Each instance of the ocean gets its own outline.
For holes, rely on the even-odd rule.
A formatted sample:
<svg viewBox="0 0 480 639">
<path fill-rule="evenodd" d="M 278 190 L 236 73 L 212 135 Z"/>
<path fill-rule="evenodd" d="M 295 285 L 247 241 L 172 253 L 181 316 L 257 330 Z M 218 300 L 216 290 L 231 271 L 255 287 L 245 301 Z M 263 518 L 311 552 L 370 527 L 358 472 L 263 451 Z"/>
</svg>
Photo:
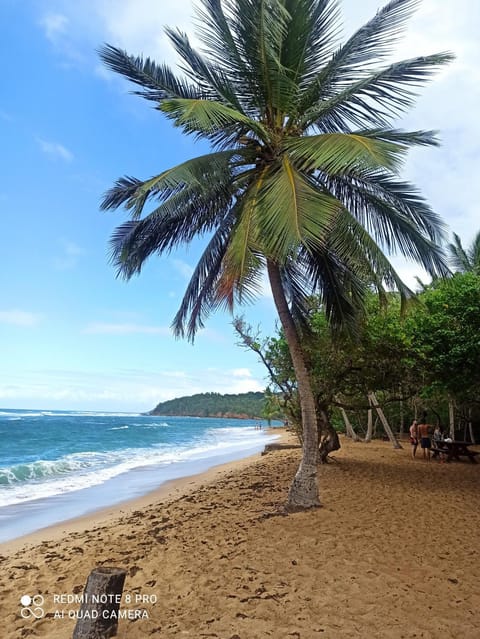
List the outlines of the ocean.
<svg viewBox="0 0 480 639">
<path fill-rule="evenodd" d="M 139 414 L 87 412 L 17 410 L 0 409 L 0 542 L 16 538 L 47 526 L 146 494 L 169 480 L 202 472 L 213 466 L 244 457 L 262 450 L 265 445 L 277 437 L 257 428 L 259 420 L 251 420 L 148 416 Z"/>
</svg>

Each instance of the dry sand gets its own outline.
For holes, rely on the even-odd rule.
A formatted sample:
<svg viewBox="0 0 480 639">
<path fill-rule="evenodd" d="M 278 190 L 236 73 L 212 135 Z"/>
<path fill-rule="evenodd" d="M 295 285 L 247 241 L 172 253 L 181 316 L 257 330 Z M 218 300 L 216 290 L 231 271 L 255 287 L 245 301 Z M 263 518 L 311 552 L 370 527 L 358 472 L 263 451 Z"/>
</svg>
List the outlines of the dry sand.
<svg viewBox="0 0 480 639">
<path fill-rule="evenodd" d="M 26 637 L 70 638 L 75 624 L 68 614 L 80 605 L 54 603 L 54 595 L 81 594 L 89 572 L 97 565 L 126 567 L 127 572 L 122 609 L 144 609 L 148 618 L 120 621 L 117 636 L 121 639 L 192 637 L 217 637 L 221 639 L 292 638 L 393 638 L 478 639 L 480 635 L 480 586 L 477 554 L 480 524 L 480 464 L 411 460 L 408 443 L 403 450 L 393 450 L 388 442 L 355 443 L 342 439 L 342 449 L 334 454 L 334 462 L 319 468 L 322 509 L 285 516 L 274 516 L 283 503 L 299 459 L 299 450 L 276 451 L 175 484 L 153 504 L 145 502 L 137 509 L 123 507 L 91 520 L 40 532 L 41 542 L 35 537 L 20 551 L 18 543 L 0 546 L 0 602 L 2 639 Z M 20 617 L 20 596 L 43 594 L 46 617 L 36 620 Z M 145 597 L 145 604 L 134 604 L 135 594 Z M 65 610 L 65 619 L 53 618 L 53 613 Z"/>
</svg>

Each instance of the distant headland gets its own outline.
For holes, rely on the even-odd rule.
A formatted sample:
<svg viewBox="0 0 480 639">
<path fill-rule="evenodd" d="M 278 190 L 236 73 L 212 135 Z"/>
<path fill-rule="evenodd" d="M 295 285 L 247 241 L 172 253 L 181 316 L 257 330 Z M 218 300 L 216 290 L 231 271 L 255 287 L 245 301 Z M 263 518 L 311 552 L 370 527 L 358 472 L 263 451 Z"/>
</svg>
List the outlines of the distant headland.
<svg viewBox="0 0 480 639">
<path fill-rule="evenodd" d="M 206 417 L 246 419 L 261 419 L 264 414 L 265 396 L 263 392 L 252 392 L 236 394 L 223 394 L 210 392 L 177 398 L 160 403 L 152 410 L 145 414 L 150 415 L 173 416 Z"/>
</svg>

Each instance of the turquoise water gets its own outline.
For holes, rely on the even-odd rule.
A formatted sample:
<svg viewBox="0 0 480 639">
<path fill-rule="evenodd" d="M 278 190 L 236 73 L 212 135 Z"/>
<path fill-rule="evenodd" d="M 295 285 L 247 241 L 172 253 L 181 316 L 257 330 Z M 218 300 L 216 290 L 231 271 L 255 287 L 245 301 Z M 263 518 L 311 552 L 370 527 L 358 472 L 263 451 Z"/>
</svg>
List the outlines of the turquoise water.
<svg viewBox="0 0 480 639">
<path fill-rule="evenodd" d="M 147 493 L 167 480 L 200 472 L 214 465 L 240 458 L 261 450 L 273 437 L 257 427 L 259 421 L 148 416 L 129 414 L 18 410 L 0 409 L 0 541 L 16 537 L 50 524 Z"/>
</svg>

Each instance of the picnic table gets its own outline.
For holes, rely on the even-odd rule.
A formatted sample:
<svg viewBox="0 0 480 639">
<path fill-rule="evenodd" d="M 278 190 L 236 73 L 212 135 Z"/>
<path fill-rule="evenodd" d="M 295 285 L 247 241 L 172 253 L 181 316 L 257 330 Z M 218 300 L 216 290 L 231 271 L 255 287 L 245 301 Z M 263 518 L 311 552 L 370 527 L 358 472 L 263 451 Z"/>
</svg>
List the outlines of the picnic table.
<svg viewBox="0 0 480 639">
<path fill-rule="evenodd" d="M 470 450 L 469 448 L 472 444 L 471 442 L 459 441 L 442 441 L 438 442 L 433 442 L 432 455 L 434 458 L 442 454 L 445 458 L 446 463 L 456 459 L 460 461 L 460 457 L 466 457 L 473 463 L 477 463 L 475 457 L 480 454 L 480 452 Z"/>
</svg>

